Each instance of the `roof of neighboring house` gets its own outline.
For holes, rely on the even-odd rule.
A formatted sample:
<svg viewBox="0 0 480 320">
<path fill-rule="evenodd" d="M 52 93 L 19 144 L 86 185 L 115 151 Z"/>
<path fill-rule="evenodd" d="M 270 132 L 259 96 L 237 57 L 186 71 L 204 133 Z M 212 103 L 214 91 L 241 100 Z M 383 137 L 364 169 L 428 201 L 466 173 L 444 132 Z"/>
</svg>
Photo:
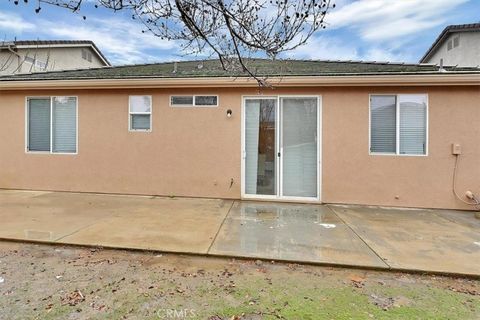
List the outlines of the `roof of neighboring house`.
<svg viewBox="0 0 480 320">
<path fill-rule="evenodd" d="M 93 41 L 89 40 L 16 40 L 14 41 L 6 41 L 0 42 L 0 48 L 9 46 L 19 48 L 37 48 L 60 47 L 91 47 L 97 54 L 100 58 L 108 66 L 112 66 L 108 60 L 98 48 Z"/>
<path fill-rule="evenodd" d="M 473 23 L 471 24 L 449 25 L 443 30 L 431 46 L 420 60 L 420 63 L 426 62 L 443 42 L 451 33 L 462 32 L 480 32 L 480 23 Z"/>
<path fill-rule="evenodd" d="M 188 61 L 133 65 L 74 70 L 57 71 L 12 75 L 0 77 L 0 81 L 31 80 L 76 80 L 99 79 L 131 79 L 154 78 L 197 78 L 220 77 L 249 77 L 246 73 L 239 72 L 225 71 L 218 60 L 207 60 L 203 61 Z M 440 74 L 438 66 L 429 64 L 412 64 L 377 62 L 347 61 L 292 60 L 247 59 L 247 67 L 260 77 L 309 76 L 353 76 L 376 75 L 405 75 L 428 74 Z M 444 66 L 445 71 L 450 74 L 461 73 L 480 73 L 480 68 L 468 67 L 452 67 Z"/>
</svg>

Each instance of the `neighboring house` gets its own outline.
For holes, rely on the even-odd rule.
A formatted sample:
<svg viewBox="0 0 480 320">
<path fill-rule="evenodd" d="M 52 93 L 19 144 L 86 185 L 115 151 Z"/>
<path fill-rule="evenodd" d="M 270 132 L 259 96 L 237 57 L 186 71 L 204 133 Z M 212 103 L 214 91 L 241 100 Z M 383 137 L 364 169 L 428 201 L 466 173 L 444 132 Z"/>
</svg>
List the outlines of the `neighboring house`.
<svg viewBox="0 0 480 320">
<path fill-rule="evenodd" d="M 273 88 L 259 88 L 257 82 L 247 76 L 223 71 L 216 60 L 178 62 L 8 76 L 0 79 L 0 188 L 224 198 L 420 207 L 472 209 L 455 197 L 452 191 L 452 179 L 458 151 L 457 192 L 466 202 L 465 191 L 480 194 L 480 69 L 446 67 L 444 71 L 432 65 L 321 61 L 249 60 L 248 65 L 260 75 L 267 76 Z"/>
<path fill-rule="evenodd" d="M 109 62 L 92 41 L 84 40 L 45 40 L 25 41 L 8 41 L 0 42 L 0 75 L 64 70 L 94 68 L 110 66 Z"/>
<path fill-rule="evenodd" d="M 430 63 L 440 65 L 443 59 L 443 65 L 460 66 L 480 66 L 480 23 L 473 23 L 475 24 L 451 25 L 446 27 L 421 59 L 419 63 Z"/>
</svg>

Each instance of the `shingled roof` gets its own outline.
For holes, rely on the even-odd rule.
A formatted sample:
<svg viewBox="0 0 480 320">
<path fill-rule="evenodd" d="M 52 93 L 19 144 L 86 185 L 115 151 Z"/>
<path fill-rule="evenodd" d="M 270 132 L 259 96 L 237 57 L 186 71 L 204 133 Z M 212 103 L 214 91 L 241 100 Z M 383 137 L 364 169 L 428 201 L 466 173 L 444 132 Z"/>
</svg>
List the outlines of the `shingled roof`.
<svg viewBox="0 0 480 320">
<path fill-rule="evenodd" d="M 16 40 L 11 42 L 13 43 L 13 44 L 18 46 L 27 45 L 39 45 L 41 46 L 56 45 L 80 44 L 93 45 L 94 45 L 94 42 L 90 40 Z"/>
<path fill-rule="evenodd" d="M 239 72 L 225 71 L 218 60 L 208 60 L 204 61 L 189 61 L 148 64 L 97 68 L 77 70 L 57 71 L 40 73 L 22 74 L 0 77 L 0 81 L 31 80 L 75 80 L 98 79 L 129 79 L 152 78 L 189 78 L 222 77 L 248 77 L 246 73 Z M 439 74 L 439 67 L 435 65 L 376 62 L 348 61 L 289 60 L 249 59 L 247 65 L 256 75 L 264 77 L 301 76 L 344 76 L 385 75 Z M 480 73 L 480 68 L 460 67 L 444 67 L 448 73 Z"/>
<path fill-rule="evenodd" d="M 461 32 L 480 32 L 480 23 L 473 23 L 471 24 L 449 25 L 443 30 L 431 46 L 420 60 L 420 63 L 426 62 L 436 50 L 440 46 L 450 33 Z"/>
</svg>

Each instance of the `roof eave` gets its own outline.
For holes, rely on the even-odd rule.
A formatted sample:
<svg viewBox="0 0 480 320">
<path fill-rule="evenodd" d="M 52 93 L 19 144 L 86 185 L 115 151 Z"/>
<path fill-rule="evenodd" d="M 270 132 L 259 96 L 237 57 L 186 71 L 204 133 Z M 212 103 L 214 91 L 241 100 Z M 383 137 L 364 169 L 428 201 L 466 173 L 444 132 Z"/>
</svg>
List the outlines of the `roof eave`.
<svg viewBox="0 0 480 320">
<path fill-rule="evenodd" d="M 149 78 L 115 79 L 49 80 L 28 80 L 0 81 L 0 90 L 33 90 L 56 89 L 113 89 L 136 88 L 183 88 L 216 87 L 257 87 L 258 83 L 255 79 L 243 77 L 205 77 L 203 78 Z M 275 87 L 303 87 L 326 86 L 386 86 L 409 85 L 436 86 L 469 85 L 480 86 L 480 73 L 458 73 L 456 74 L 429 74 L 407 75 L 380 75 L 358 76 L 290 76 L 269 78 L 268 82 Z"/>
<path fill-rule="evenodd" d="M 448 29 L 444 29 L 442 32 L 431 46 L 420 60 L 419 63 L 428 63 L 428 59 L 435 53 L 437 49 L 447 36 L 450 33 Z"/>
</svg>

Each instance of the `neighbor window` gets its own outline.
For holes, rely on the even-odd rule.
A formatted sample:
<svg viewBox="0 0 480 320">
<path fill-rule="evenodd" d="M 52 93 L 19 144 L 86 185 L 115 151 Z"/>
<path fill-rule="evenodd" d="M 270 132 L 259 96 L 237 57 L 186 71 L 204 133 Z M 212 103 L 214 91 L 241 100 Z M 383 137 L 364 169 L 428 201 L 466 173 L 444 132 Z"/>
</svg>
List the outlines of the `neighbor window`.
<svg viewBox="0 0 480 320">
<path fill-rule="evenodd" d="M 134 131 L 151 131 L 151 124 L 152 102 L 152 96 L 129 96 L 129 130 Z"/>
<path fill-rule="evenodd" d="M 36 63 L 35 62 L 35 58 L 29 57 L 30 56 L 25 56 L 24 60 L 26 60 L 24 61 L 32 64 Z"/>
<path fill-rule="evenodd" d="M 372 95 L 370 98 L 370 152 L 378 154 L 419 155 L 427 155 L 427 95 L 421 94 L 402 94 L 400 95 Z"/>
<path fill-rule="evenodd" d="M 82 58 L 87 61 L 92 62 L 92 56 L 91 52 L 88 52 L 90 51 L 86 49 L 82 49 L 81 52 Z"/>
<path fill-rule="evenodd" d="M 459 46 L 459 36 L 457 36 L 453 38 L 453 46 L 454 48 Z"/>
<path fill-rule="evenodd" d="M 35 65 L 35 67 L 45 70 L 47 66 L 47 63 L 37 59 L 38 58 L 34 58 L 27 56 L 25 56 L 24 61 L 30 64 L 31 64 Z"/>
<path fill-rule="evenodd" d="M 170 102 L 171 106 L 192 107 L 194 106 L 203 107 L 207 106 L 214 107 L 218 106 L 218 96 L 210 95 L 200 95 L 194 96 L 191 95 L 187 96 L 171 96 Z"/>
<path fill-rule="evenodd" d="M 38 98 L 27 98 L 27 151 L 32 152 L 71 153 L 77 153 L 77 97 L 40 97 Z"/>
</svg>

